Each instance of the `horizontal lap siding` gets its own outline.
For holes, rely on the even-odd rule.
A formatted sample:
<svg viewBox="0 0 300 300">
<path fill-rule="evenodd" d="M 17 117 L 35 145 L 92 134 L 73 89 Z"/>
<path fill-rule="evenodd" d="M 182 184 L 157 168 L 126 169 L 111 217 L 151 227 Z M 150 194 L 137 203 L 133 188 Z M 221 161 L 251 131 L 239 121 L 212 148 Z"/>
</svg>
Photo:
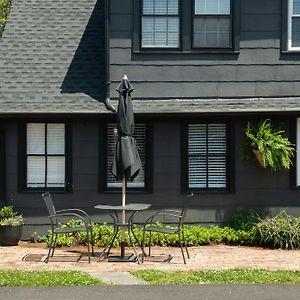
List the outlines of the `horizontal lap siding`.
<svg viewBox="0 0 300 300">
<path fill-rule="evenodd" d="M 132 1 L 112 0 L 110 22 L 111 29 L 110 50 L 110 79 L 112 83 L 111 96 L 116 97 L 115 88 L 123 74 L 127 74 L 135 88 L 134 97 L 147 99 L 180 98 L 248 97 L 270 97 L 299 95 L 300 77 L 300 54 L 284 55 L 280 53 L 281 22 L 281 0 L 257 0 L 253 1 L 241 0 L 241 11 L 240 54 L 185 54 L 137 55 L 132 53 L 131 43 L 132 33 Z"/>
</svg>

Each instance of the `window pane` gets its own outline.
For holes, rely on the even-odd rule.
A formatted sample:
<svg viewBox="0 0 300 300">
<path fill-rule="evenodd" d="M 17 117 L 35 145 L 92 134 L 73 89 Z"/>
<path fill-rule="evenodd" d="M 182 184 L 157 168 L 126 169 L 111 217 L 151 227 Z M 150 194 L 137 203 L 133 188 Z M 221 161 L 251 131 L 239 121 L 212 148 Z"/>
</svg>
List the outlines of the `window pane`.
<svg viewBox="0 0 300 300">
<path fill-rule="evenodd" d="M 167 14 L 168 12 L 167 0 L 158 0 L 160 1 L 155 1 L 154 13 L 157 14 Z"/>
<path fill-rule="evenodd" d="M 146 15 L 154 15 L 152 14 L 159 15 L 177 15 L 178 13 L 178 0 L 144 0 L 143 3 L 143 14 Z"/>
<path fill-rule="evenodd" d="M 171 14 L 176 15 L 179 13 L 179 9 L 178 0 L 168 0 L 168 14 L 171 15 Z"/>
<path fill-rule="evenodd" d="M 144 0 L 143 3 L 143 14 L 154 14 L 154 0 Z"/>
<path fill-rule="evenodd" d="M 293 17 L 292 20 L 292 47 L 300 47 L 300 17 Z"/>
<path fill-rule="evenodd" d="M 230 15 L 230 0 L 195 0 L 195 14 L 198 15 L 225 15 Z"/>
<path fill-rule="evenodd" d="M 192 124 L 188 125 L 188 176 L 189 188 L 226 188 L 227 184 L 227 175 L 226 164 L 227 160 L 226 151 L 227 146 L 226 143 L 226 124 L 215 124 L 211 123 L 209 124 Z"/>
<path fill-rule="evenodd" d="M 293 0 L 293 14 L 300 14 L 300 0 Z"/>
<path fill-rule="evenodd" d="M 47 124 L 47 153 L 50 154 L 64 154 L 65 152 L 65 125 L 63 124 Z"/>
<path fill-rule="evenodd" d="M 194 43 L 193 47 L 198 48 L 227 48 L 231 47 L 231 19 L 226 17 L 215 17 L 211 18 L 203 17 L 195 17 L 194 22 Z"/>
<path fill-rule="evenodd" d="M 37 156 L 32 157 L 28 156 L 30 157 L 27 157 L 27 187 L 31 188 L 44 187 L 45 185 L 45 157 L 35 157 Z"/>
<path fill-rule="evenodd" d="M 179 43 L 179 17 L 143 17 L 142 22 L 142 47 L 178 47 Z"/>
<path fill-rule="evenodd" d="M 27 123 L 27 154 L 45 154 L 45 124 L 43 123 Z"/>
<path fill-rule="evenodd" d="M 146 150 L 146 124 L 135 124 L 134 137 L 136 141 L 137 146 L 142 165 L 142 168 L 139 173 L 137 177 L 132 181 L 127 181 L 127 187 L 136 188 L 145 188 L 145 172 Z M 110 172 L 114 154 L 116 141 L 117 141 L 117 135 L 116 124 L 108 124 L 107 152 L 107 188 L 121 187 L 121 182 L 115 180 L 114 176 Z"/>
<path fill-rule="evenodd" d="M 194 124 L 188 126 L 188 137 L 189 135 L 188 144 L 188 151 L 189 155 L 206 155 L 207 151 L 206 132 L 206 124 Z"/>
<path fill-rule="evenodd" d="M 48 157 L 47 160 L 47 187 L 64 187 L 65 185 L 65 157 Z"/>
<path fill-rule="evenodd" d="M 206 188 L 207 186 L 207 175 L 206 158 L 200 157 L 190 157 L 189 160 L 188 173 L 189 171 L 189 188 Z"/>
<path fill-rule="evenodd" d="M 226 188 L 226 158 L 224 157 L 209 157 L 208 160 L 208 188 Z"/>
<path fill-rule="evenodd" d="M 208 151 L 209 155 L 226 155 L 226 125 L 224 124 L 208 124 Z"/>
</svg>

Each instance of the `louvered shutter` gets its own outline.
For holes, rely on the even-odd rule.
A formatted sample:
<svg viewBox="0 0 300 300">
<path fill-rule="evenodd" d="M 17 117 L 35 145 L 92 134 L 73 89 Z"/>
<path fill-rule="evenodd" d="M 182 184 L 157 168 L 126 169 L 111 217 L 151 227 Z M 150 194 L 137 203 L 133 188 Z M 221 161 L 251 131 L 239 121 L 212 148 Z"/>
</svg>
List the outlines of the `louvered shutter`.
<svg viewBox="0 0 300 300">
<path fill-rule="evenodd" d="M 134 137 L 135 138 L 142 165 L 142 168 L 139 173 L 137 177 L 132 181 L 127 181 L 127 188 L 145 188 L 145 169 L 146 147 L 146 124 L 135 124 Z M 109 123 L 107 129 L 108 127 L 107 138 L 107 188 L 121 188 L 121 182 L 115 180 L 114 176 L 112 175 L 110 171 L 113 159 L 117 137 L 118 137 L 117 132 L 116 124 Z"/>
<path fill-rule="evenodd" d="M 189 188 L 202 189 L 206 188 L 211 189 L 226 188 L 227 176 L 227 169 L 226 164 L 227 160 L 226 129 L 226 124 L 190 124 L 188 127 L 188 180 Z"/>
</svg>

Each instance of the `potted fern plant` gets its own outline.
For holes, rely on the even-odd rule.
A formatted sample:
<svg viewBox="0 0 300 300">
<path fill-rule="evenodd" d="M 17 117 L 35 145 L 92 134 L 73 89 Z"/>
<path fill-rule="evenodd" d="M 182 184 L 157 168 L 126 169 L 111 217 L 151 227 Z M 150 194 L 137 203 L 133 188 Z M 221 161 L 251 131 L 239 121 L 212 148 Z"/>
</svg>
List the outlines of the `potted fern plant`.
<svg viewBox="0 0 300 300">
<path fill-rule="evenodd" d="M 245 160 L 249 161 L 253 160 L 257 160 L 259 165 L 264 168 L 269 167 L 273 170 L 277 170 L 282 168 L 289 169 L 292 164 L 292 159 L 294 155 L 295 149 L 294 145 L 287 138 L 281 135 L 286 131 L 274 128 L 273 128 L 270 120 L 266 119 L 259 122 L 248 122 L 247 126 L 245 130 L 246 137 L 244 141 L 242 146 L 243 150 L 243 156 Z"/>
<path fill-rule="evenodd" d="M 0 242 L 1 244 L 9 246 L 13 246 L 17 245 L 20 240 L 22 232 L 23 224 L 24 224 L 22 215 L 17 213 L 18 212 L 14 211 L 13 206 L 9 205 L 11 206 L 4 206 L 4 207 L 0 209 Z"/>
</svg>

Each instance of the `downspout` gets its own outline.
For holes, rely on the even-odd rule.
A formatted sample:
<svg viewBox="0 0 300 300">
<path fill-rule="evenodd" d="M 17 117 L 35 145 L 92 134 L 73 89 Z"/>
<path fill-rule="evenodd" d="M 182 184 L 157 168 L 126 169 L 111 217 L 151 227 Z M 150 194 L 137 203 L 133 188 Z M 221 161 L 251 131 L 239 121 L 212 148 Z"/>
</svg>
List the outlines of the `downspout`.
<svg viewBox="0 0 300 300">
<path fill-rule="evenodd" d="M 106 59 L 105 60 L 106 78 L 106 82 L 105 86 L 106 92 L 104 103 L 107 109 L 113 112 L 116 112 L 116 110 L 113 106 L 110 101 L 110 83 L 111 85 L 110 76 L 110 11 L 109 0 L 105 0 L 104 3 L 105 22 L 104 27 L 105 25 L 105 55 Z"/>
</svg>

